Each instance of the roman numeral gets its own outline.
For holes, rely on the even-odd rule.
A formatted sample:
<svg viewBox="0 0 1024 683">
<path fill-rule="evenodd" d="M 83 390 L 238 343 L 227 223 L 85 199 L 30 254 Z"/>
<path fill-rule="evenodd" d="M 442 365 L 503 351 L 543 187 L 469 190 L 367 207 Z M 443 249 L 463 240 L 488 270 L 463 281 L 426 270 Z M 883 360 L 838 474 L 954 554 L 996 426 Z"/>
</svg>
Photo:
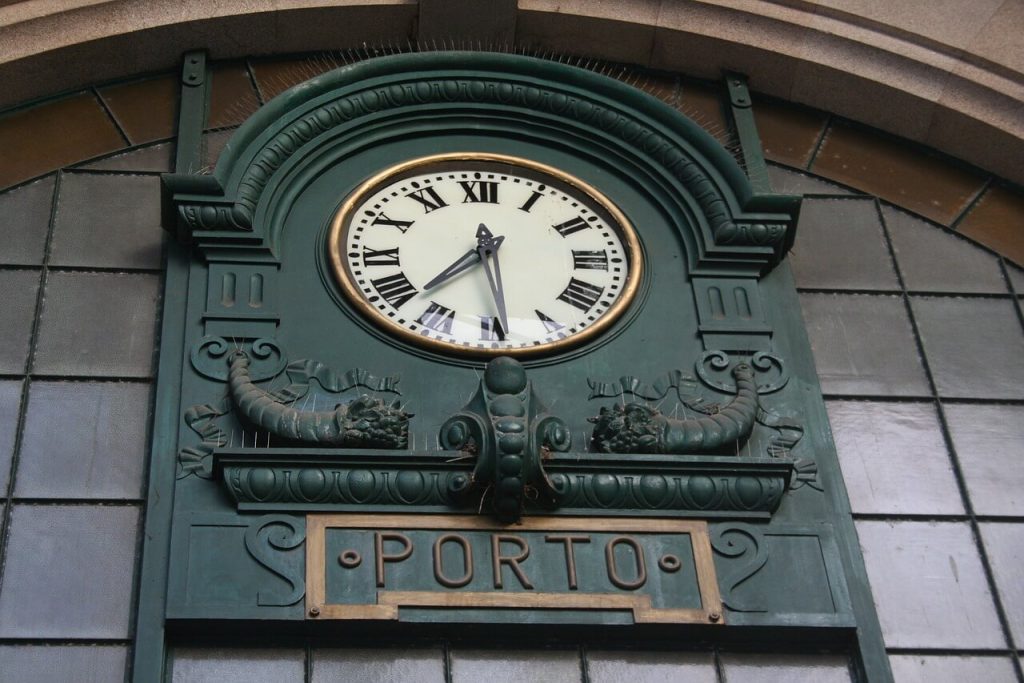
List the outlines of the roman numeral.
<svg viewBox="0 0 1024 683">
<path fill-rule="evenodd" d="M 369 248 L 364 245 L 363 252 L 363 261 L 364 267 L 373 266 L 400 266 L 398 248 L 393 248 L 378 250 Z"/>
<path fill-rule="evenodd" d="M 578 250 L 572 250 L 573 255 L 574 269 L 587 269 L 608 270 L 608 257 L 605 250 L 596 251 Z"/>
<path fill-rule="evenodd" d="M 428 187 L 423 189 L 415 191 L 406 195 L 407 197 L 415 200 L 424 206 L 425 213 L 447 206 L 447 203 L 441 198 L 433 187 Z"/>
<path fill-rule="evenodd" d="M 465 193 L 465 197 L 462 203 L 478 203 L 482 202 L 489 203 L 498 203 L 498 183 L 490 181 L 458 181 Z"/>
<path fill-rule="evenodd" d="M 378 293 L 394 308 L 399 308 L 417 294 L 418 290 L 409 282 L 404 273 L 399 272 L 398 274 L 388 276 L 371 281 Z"/>
<path fill-rule="evenodd" d="M 393 220 L 383 213 L 381 213 L 373 220 L 372 224 L 376 226 L 378 225 L 392 227 L 399 229 L 403 234 L 407 231 L 414 221 Z"/>
<path fill-rule="evenodd" d="M 578 216 L 563 223 L 551 226 L 564 238 L 576 232 L 589 228 L 590 226 L 582 217 Z"/>
<path fill-rule="evenodd" d="M 548 333 L 556 332 L 564 328 L 566 326 L 558 322 L 543 313 L 539 310 L 535 309 L 535 313 L 542 323 Z"/>
<path fill-rule="evenodd" d="M 455 313 L 454 311 L 431 301 L 430 305 L 416 321 L 421 324 L 438 332 L 450 335 Z"/>
<path fill-rule="evenodd" d="M 532 195 L 529 197 L 523 205 L 519 207 L 519 210 L 526 212 L 530 212 L 534 204 L 543 196 L 541 192 L 533 191 Z"/>
<path fill-rule="evenodd" d="M 502 327 L 499 318 L 492 316 L 480 315 L 481 326 L 480 339 L 484 341 L 501 341 L 505 339 L 506 334 Z"/>
<path fill-rule="evenodd" d="M 585 312 L 595 305 L 603 292 L 604 288 L 573 278 L 572 278 L 566 288 L 557 298 Z"/>
</svg>

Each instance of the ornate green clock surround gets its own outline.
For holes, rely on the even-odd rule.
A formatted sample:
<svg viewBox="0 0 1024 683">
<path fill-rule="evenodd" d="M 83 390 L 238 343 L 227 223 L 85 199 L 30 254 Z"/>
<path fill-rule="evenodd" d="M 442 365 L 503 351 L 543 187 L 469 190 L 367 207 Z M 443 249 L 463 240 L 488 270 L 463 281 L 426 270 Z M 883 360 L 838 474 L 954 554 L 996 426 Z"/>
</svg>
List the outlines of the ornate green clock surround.
<svg viewBox="0 0 1024 683">
<path fill-rule="evenodd" d="M 305 514 L 484 514 L 495 529 L 540 515 L 558 529 L 580 516 L 591 518 L 580 528 L 632 529 L 630 519 L 696 519 L 690 539 L 713 550 L 713 575 L 726 611 L 696 610 L 697 625 L 631 626 L 647 638 L 673 639 L 684 633 L 722 642 L 816 645 L 852 650 L 862 675 L 883 681 L 889 675 L 860 555 L 784 257 L 793 240 L 799 198 L 758 193 L 729 153 L 699 127 L 668 106 L 617 81 L 561 64 L 504 54 L 427 53 L 368 60 L 315 78 L 268 103 L 232 136 L 212 176 L 197 174 L 187 146 L 201 128 L 205 78 L 201 55 L 186 58 L 178 173 L 165 176 L 167 223 L 186 245 L 170 256 L 158 409 L 167 411 L 156 424 L 135 675 L 140 681 L 162 668 L 165 643 L 226 625 L 257 633 L 267 624 L 284 638 L 349 633 L 340 622 L 319 621 L 326 607 L 310 603 L 305 584 L 338 567 L 309 566 Z M 411 159 L 454 151 L 523 157 L 567 172 L 609 196 L 638 231 L 646 265 L 634 299 L 619 319 L 579 346 L 517 361 L 431 350 L 387 333 L 356 311 L 331 274 L 326 243 L 332 216 L 353 191 L 381 170 Z M 615 627 L 631 623 L 620 610 L 581 609 L 574 609 L 489 608 L 454 602 L 441 612 L 411 603 L 393 610 L 396 620 L 445 633 L 443 624 L 495 622 Z M 519 578 L 519 593 L 530 588 L 513 556 L 505 557 L 492 532 L 496 593 L 504 562 Z M 614 573 L 622 536 L 607 538 L 608 578 L 627 594 L 637 587 Z M 402 552 L 389 554 L 377 531 L 378 589 L 387 561 L 399 572 Z M 733 95 L 734 116 L 749 164 L 742 99 Z M 355 545 L 337 559 L 343 569 L 359 567 Z M 451 590 L 437 559 L 433 591 Z M 672 596 L 656 587 L 649 599 L 669 610 Z M 699 594 L 706 604 L 708 575 L 698 568 Z M 664 556 L 658 565 L 666 576 L 677 567 Z"/>
</svg>

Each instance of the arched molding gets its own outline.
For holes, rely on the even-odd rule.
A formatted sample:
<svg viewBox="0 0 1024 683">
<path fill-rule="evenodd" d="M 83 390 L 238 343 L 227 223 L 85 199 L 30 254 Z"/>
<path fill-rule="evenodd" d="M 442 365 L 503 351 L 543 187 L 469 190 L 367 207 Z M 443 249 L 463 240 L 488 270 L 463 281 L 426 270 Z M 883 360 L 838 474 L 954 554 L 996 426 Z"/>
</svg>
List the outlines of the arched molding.
<svg viewBox="0 0 1024 683">
<path fill-rule="evenodd" d="M 495 16 L 516 25 L 501 32 L 522 47 L 599 57 L 716 78 L 726 69 L 748 74 L 756 91 L 827 110 L 934 147 L 1020 183 L 1024 181 L 1024 75 L 1020 56 L 1013 48 L 1024 25 L 1024 8 L 1013 0 L 980 0 L 967 12 L 948 11 L 944 3 L 892 2 L 869 17 L 853 0 L 736 2 L 732 0 L 685 2 L 645 0 L 611 3 L 562 3 L 551 0 L 519 0 L 514 11 L 495 12 Z M 444 25 L 444 12 L 457 13 L 457 4 L 436 0 L 306 0 L 284 4 L 270 0 L 228 0 L 212 3 L 191 0 L 170 4 L 128 0 L 37 0 L 0 4 L 0 78 L 5 84 L 0 107 L 135 73 L 174 68 L 185 50 L 203 46 L 216 59 L 259 54 L 331 50 L 381 44 L 404 45 L 430 39 L 427 26 Z M 455 41 L 493 40 L 495 29 L 484 17 L 479 28 L 453 19 Z M 428 4 L 431 21 L 419 21 Z"/>
<path fill-rule="evenodd" d="M 550 145 L 592 142 L 591 160 L 652 190 L 686 245 L 691 273 L 709 275 L 728 273 L 756 276 L 779 261 L 791 244 L 799 198 L 756 194 L 734 158 L 707 132 L 669 106 L 621 82 L 579 68 L 543 60 L 507 54 L 468 54 L 455 51 L 397 55 L 370 60 L 322 75 L 296 87 L 264 106 L 235 133 L 222 155 L 206 192 L 197 192 L 194 176 L 172 176 L 166 180 L 174 195 L 179 224 L 199 244 L 257 240 L 275 254 L 289 199 L 305 179 L 351 156 L 371 139 L 375 144 L 419 134 L 444 135 L 468 127 L 492 130 L 513 139 L 547 139 Z"/>
</svg>

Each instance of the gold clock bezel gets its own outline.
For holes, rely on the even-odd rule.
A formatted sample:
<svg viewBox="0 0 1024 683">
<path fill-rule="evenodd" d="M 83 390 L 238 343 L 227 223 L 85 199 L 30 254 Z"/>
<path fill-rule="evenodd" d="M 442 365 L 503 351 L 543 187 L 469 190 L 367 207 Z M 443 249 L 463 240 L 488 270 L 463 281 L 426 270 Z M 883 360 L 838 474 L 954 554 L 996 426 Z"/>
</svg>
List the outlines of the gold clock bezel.
<svg viewBox="0 0 1024 683">
<path fill-rule="evenodd" d="M 643 271 L 643 257 L 639 239 L 631 223 L 617 206 L 596 188 L 571 174 L 546 164 L 510 155 L 473 152 L 455 152 L 418 157 L 386 168 L 363 183 L 344 201 L 333 217 L 327 239 L 328 260 L 335 278 L 347 300 L 366 318 L 383 331 L 412 344 L 441 354 L 472 357 L 492 357 L 505 355 L 519 357 L 547 355 L 579 346 L 594 339 L 618 320 L 634 299 L 638 291 Z M 585 194 L 605 211 L 612 220 L 612 228 L 618 232 L 628 253 L 628 271 L 622 293 L 603 315 L 588 327 L 568 337 L 549 342 L 516 348 L 497 348 L 470 346 L 426 337 L 411 330 L 385 316 L 367 300 L 352 279 L 347 262 L 343 257 L 346 234 L 356 209 L 364 199 L 386 183 L 397 177 L 426 166 L 460 161 L 501 163 L 546 175 Z"/>
</svg>

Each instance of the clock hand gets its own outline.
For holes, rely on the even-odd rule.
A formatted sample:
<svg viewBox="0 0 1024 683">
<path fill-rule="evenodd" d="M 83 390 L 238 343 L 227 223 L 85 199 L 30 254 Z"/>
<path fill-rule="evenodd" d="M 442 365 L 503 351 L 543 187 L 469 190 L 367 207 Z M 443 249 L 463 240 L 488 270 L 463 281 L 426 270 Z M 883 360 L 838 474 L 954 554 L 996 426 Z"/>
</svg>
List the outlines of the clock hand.
<svg viewBox="0 0 1024 683">
<path fill-rule="evenodd" d="M 498 257 L 498 250 L 503 241 L 505 236 L 494 237 L 482 222 L 477 230 L 478 245 L 476 250 L 483 265 L 496 306 L 503 333 L 500 337 L 503 341 L 509 329 L 507 313 Z M 489 256 L 493 256 L 493 269 L 490 262 Z"/>
<path fill-rule="evenodd" d="M 481 259 L 478 249 L 471 249 L 442 271 L 434 278 L 424 285 L 423 290 L 426 291 L 441 284 L 474 265 Z"/>
</svg>

